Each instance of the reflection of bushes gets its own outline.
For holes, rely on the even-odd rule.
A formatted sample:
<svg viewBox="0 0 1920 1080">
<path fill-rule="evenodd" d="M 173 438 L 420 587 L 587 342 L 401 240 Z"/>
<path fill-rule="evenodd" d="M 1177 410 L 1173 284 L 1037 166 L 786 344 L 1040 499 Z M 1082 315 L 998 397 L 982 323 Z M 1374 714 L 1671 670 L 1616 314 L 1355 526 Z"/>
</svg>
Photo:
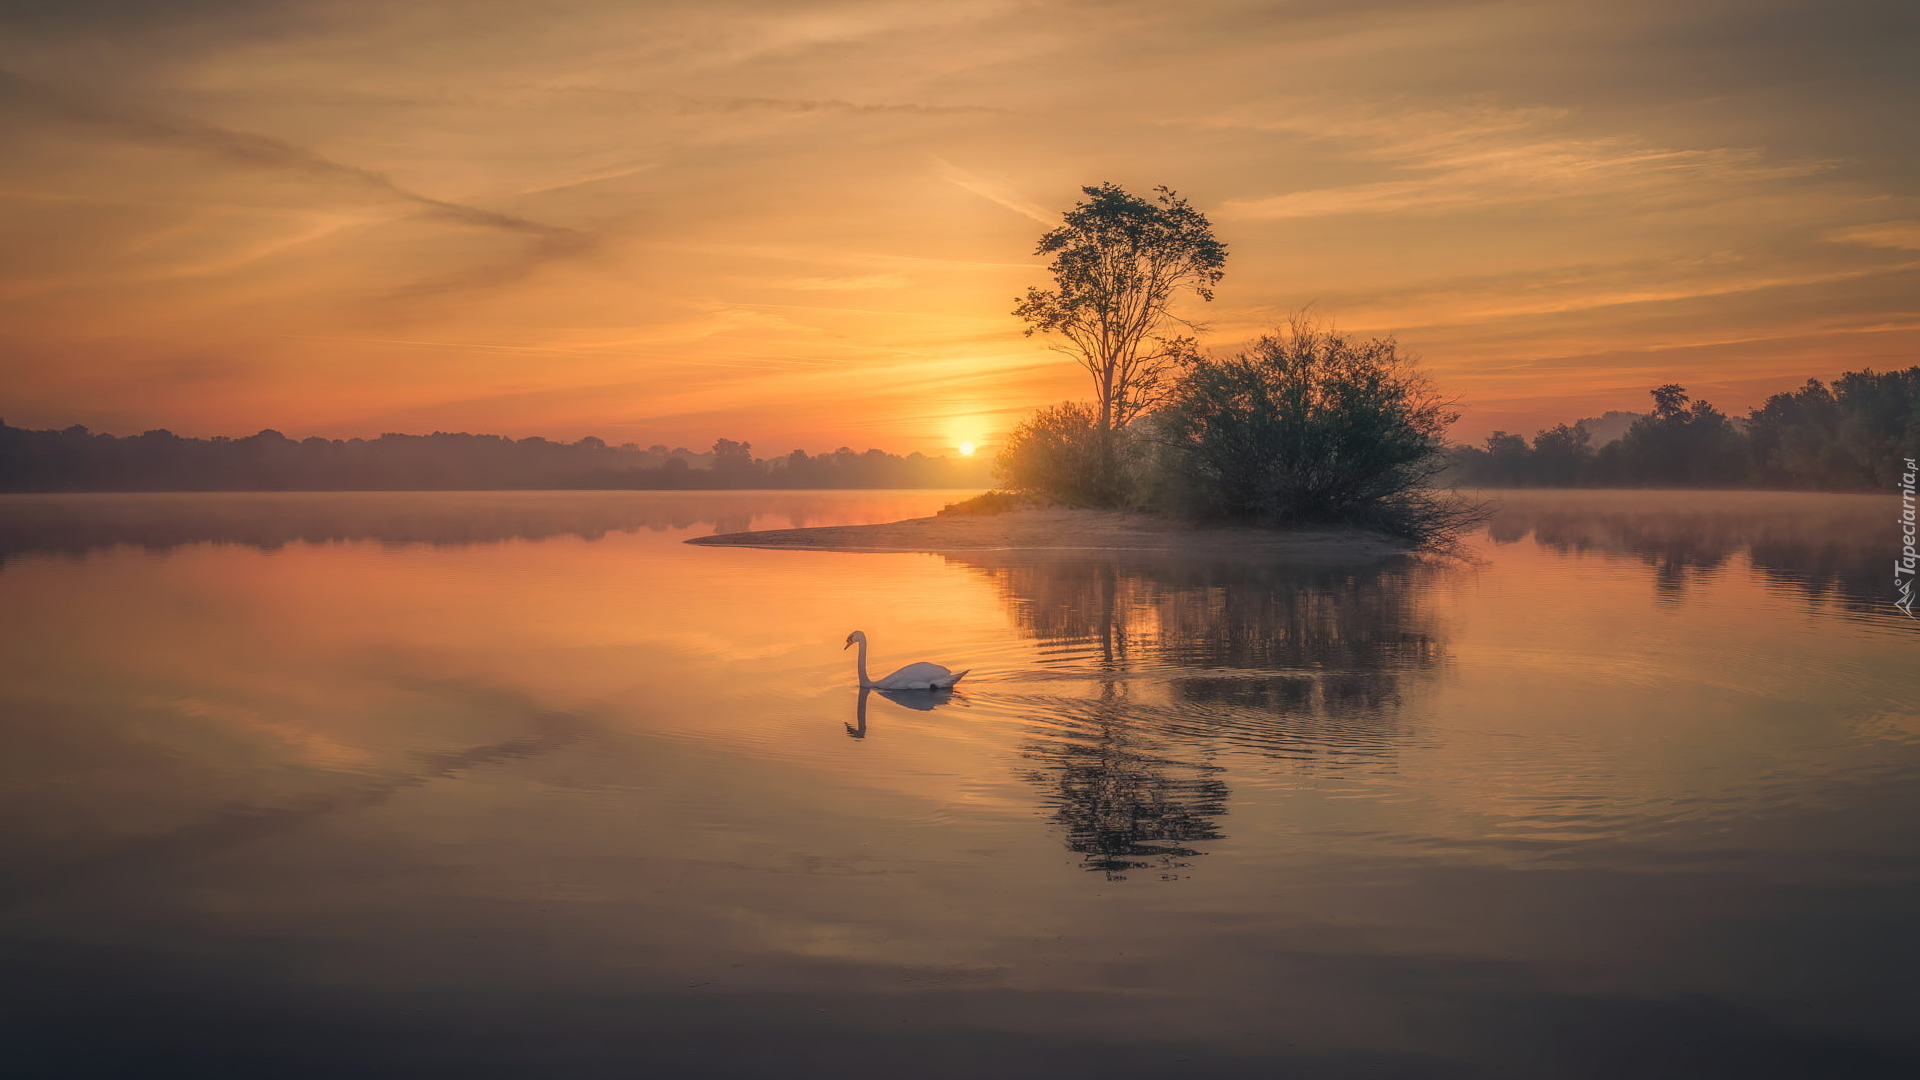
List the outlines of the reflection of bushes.
<svg viewBox="0 0 1920 1080">
<path fill-rule="evenodd" d="M 1879 607 L 1887 601 L 1887 532 L 1893 501 L 1857 496 L 1746 495 L 1690 496 L 1685 506 L 1652 496 L 1635 496 L 1633 504 L 1607 504 L 1605 494 L 1557 498 L 1550 495 L 1508 497 L 1488 526 L 1491 537 L 1505 544 L 1531 535 L 1540 545 L 1560 553 L 1618 553 L 1636 556 L 1653 570 L 1656 586 L 1664 595 L 1677 595 L 1694 579 L 1713 573 L 1742 553 L 1768 581 L 1789 586 L 1807 597 L 1836 596 L 1856 611 Z"/>
<path fill-rule="evenodd" d="M 998 579 L 1016 621 L 1027 635 L 1048 643 L 1094 645 L 1105 668 L 1122 671 L 1137 662 L 1176 665 L 1189 670 L 1166 681 L 1179 701 L 1212 708 L 1201 716 L 1215 728 L 1277 730 L 1256 714 L 1287 717 L 1290 724 L 1307 718 L 1377 718 L 1398 700 L 1400 679 L 1406 672 L 1430 668 L 1442 659 L 1442 643 L 1422 602 L 1422 586 L 1432 569 L 1408 562 L 1367 568 L 1280 566 L 1249 560 L 1031 560 L 971 552 L 963 559 Z M 1194 724 L 1181 719 L 1174 726 L 1207 734 Z"/>
<path fill-rule="evenodd" d="M 951 558 L 984 571 L 999 582 L 1016 621 L 1027 635 L 1045 641 L 1099 642 L 1108 661 L 1120 661 L 1137 652 L 1188 666 L 1281 670 L 1386 670 L 1429 664 L 1439 657 L 1439 642 L 1418 599 L 1430 569 L 1414 562 L 1365 567 L 1278 565 L 1253 559 L 1129 558 L 1053 560 L 973 551 Z"/>
<path fill-rule="evenodd" d="M 1198 843 L 1219 838 L 1229 792 L 1206 755 L 1226 745 L 1288 759 L 1338 762 L 1380 758 L 1398 737 L 1385 722 L 1407 672 L 1432 668 L 1441 658 L 1441 643 L 1423 604 L 1426 567 L 1404 563 L 1370 567 L 1286 567 L 1251 560 L 1150 557 L 1066 560 L 984 552 L 952 557 L 989 575 L 998 583 L 1020 629 L 1054 649 L 1086 646 L 1102 687 L 1097 702 L 1068 710 L 1065 727 L 1023 751 L 1036 766 L 1027 777 L 1044 788 L 1069 848 L 1085 857 L 1086 867 L 1116 877 L 1137 869 L 1177 870 L 1199 853 Z M 1163 678 L 1142 682 L 1124 677 L 1130 670 L 1175 665 Z M 1166 687 L 1172 702 L 1133 692 L 1141 686 Z"/>
<path fill-rule="evenodd" d="M 1055 820 L 1065 828 L 1067 848 L 1086 857 L 1083 865 L 1117 879 L 1132 869 L 1176 870 L 1200 853 L 1190 844 L 1222 838 L 1215 820 L 1226 812 L 1228 789 L 1217 777 L 1218 767 L 1193 765 L 1156 752 L 1131 726 L 1123 703 L 1108 699 L 1066 737 L 1027 747 L 1026 754 L 1039 765 L 1027 778 L 1050 788 Z"/>
<path fill-rule="evenodd" d="M 462 545 L 571 535 L 593 540 L 611 533 L 684 529 L 712 522 L 720 532 L 747 529 L 756 515 L 781 514 L 799 528 L 816 500 L 807 496 L 704 493 L 677 495 L 549 492 L 531 493 L 447 492 L 425 495 L 410 493 L 283 492 L 236 495 L 219 493 L 26 495 L 10 496 L 0 523 L 0 560 L 23 552 L 50 551 L 76 555 L 124 544 L 159 551 L 201 542 L 242 544 L 272 551 L 292 542 L 376 540 L 392 544 Z"/>
<path fill-rule="evenodd" d="M 1182 701 L 1204 705 L 1223 705 L 1241 709 L 1301 715 L 1375 714 L 1398 701 L 1398 677 L 1392 672 L 1374 671 L 1305 676 L 1241 677 L 1184 677 L 1170 680 L 1175 693 Z"/>
</svg>

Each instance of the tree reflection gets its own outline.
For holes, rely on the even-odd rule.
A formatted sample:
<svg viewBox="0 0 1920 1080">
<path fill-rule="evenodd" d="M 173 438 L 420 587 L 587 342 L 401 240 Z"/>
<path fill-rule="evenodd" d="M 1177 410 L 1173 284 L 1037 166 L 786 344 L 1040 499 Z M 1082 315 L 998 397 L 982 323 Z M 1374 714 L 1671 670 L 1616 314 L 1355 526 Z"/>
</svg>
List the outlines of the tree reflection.
<svg viewBox="0 0 1920 1080">
<path fill-rule="evenodd" d="M 818 509 L 818 495 L 770 493 L 494 492 L 310 492 L 10 495 L 0 516 L 0 561 L 29 552 L 54 552 L 77 557 L 123 545 L 159 552 L 196 543 L 241 544 L 272 552 L 289 544 L 376 540 L 384 543 L 453 546 L 576 536 L 592 541 L 613 533 L 678 531 L 710 524 L 716 532 L 743 531 L 766 519 L 801 528 Z"/>
<path fill-rule="evenodd" d="M 1132 714 L 1125 684 L 1107 678 L 1095 703 L 1069 719 L 1056 737 L 1028 745 L 1023 752 L 1038 765 L 1024 777 L 1048 790 L 1056 823 L 1064 827 L 1067 849 L 1083 856 L 1085 867 L 1120 881 L 1129 870 L 1154 869 L 1169 877 L 1201 853 L 1189 844 L 1223 838 L 1217 820 L 1226 813 L 1229 792 L 1217 766 L 1184 760 L 1167 751 L 1167 740 L 1158 738 Z"/>
<path fill-rule="evenodd" d="M 1531 535 L 1539 545 L 1561 554 L 1610 553 L 1634 556 L 1650 568 L 1658 597 L 1679 601 L 1689 587 L 1714 575 L 1742 555 L 1763 579 L 1809 600 L 1832 600 L 1853 611 L 1884 611 L 1888 607 L 1892 523 L 1898 510 L 1894 499 L 1874 496 L 1710 492 L 1682 494 L 1661 492 L 1500 493 L 1501 505 L 1487 528 L 1495 543 L 1515 543 Z"/>
<path fill-rule="evenodd" d="M 1256 559 L 1131 558 L 1067 559 L 984 552 L 951 557 L 993 577 L 1022 631 L 1065 656 L 1093 646 L 1100 669 L 1123 673 L 1143 663 L 1162 668 L 1181 699 L 1200 704 L 1232 701 L 1261 708 L 1320 713 L 1376 712 L 1393 701 L 1400 674 L 1438 662 L 1443 648 L 1423 594 L 1437 567 L 1412 559 L 1360 566 L 1277 564 Z"/>
<path fill-rule="evenodd" d="M 1040 642 L 1054 678 L 1091 685 L 1089 696 L 1047 702 L 1039 736 L 1022 750 L 1034 766 L 1025 777 L 1042 787 L 1069 849 L 1083 856 L 1085 867 L 1116 879 L 1138 869 L 1172 876 L 1201 853 L 1200 843 L 1221 838 L 1230 792 L 1213 757 L 1223 751 L 1252 752 L 1307 768 L 1344 768 L 1389 757 L 1402 737 L 1398 715 L 1402 682 L 1409 673 L 1434 669 L 1444 649 L 1424 594 L 1436 566 L 1409 560 L 1363 566 L 1287 566 L 1252 558 L 1185 558 L 1170 556 L 1048 557 L 1045 553 L 972 552 L 949 557 L 993 578 L 1022 632 Z"/>
</svg>

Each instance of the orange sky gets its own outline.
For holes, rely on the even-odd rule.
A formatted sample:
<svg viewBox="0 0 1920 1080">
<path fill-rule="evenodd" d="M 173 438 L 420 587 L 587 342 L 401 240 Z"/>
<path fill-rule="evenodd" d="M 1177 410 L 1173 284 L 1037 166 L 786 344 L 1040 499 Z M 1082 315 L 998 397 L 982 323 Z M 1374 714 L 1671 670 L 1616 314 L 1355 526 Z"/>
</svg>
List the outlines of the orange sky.
<svg viewBox="0 0 1920 1080">
<path fill-rule="evenodd" d="M 705 446 L 718 436 L 751 440 L 760 454 L 851 445 L 937 453 L 993 438 L 1031 407 L 1085 394 L 1079 370 L 1020 333 L 1013 297 L 1046 280 L 1032 246 L 1086 184 L 1171 185 L 1210 215 L 1231 253 L 1208 341 L 1227 349 L 1308 303 L 1349 331 L 1394 334 L 1467 409 L 1460 438 L 1644 406 L 1648 387 L 1673 380 L 1735 412 L 1808 377 L 1920 363 L 1920 199 L 1914 195 L 1914 19 L 1908 2 L 1300 0 L 1292 3 L 791 2 L 83 0 L 54 5 L 0 1 L 0 416 L 19 426 L 241 435 L 270 425 L 296 438 L 442 429 Z"/>
</svg>

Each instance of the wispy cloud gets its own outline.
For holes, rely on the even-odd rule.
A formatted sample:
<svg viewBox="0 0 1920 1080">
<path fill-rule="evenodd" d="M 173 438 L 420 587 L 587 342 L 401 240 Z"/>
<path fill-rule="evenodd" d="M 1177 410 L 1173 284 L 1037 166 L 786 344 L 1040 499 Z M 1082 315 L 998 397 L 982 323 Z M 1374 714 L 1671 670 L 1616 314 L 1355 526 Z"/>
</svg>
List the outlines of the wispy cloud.
<svg viewBox="0 0 1920 1080">
<path fill-rule="evenodd" d="M 933 156 L 937 176 L 944 180 L 1000 206 L 1052 228 L 1060 223 L 1058 215 L 1049 213 L 1043 208 L 1004 186 L 981 178 L 938 156 Z"/>
<path fill-rule="evenodd" d="M 899 274 L 876 274 L 856 277 L 809 277 L 780 282 L 779 287 L 791 290 L 806 291 L 857 291 L 902 289 L 911 286 L 911 280 Z"/>
<path fill-rule="evenodd" d="M 1811 175 L 1832 167 L 1822 161 L 1769 162 L 1759 150 L 1735 147 L 1680 149 L 1657 146 L 1631 136 L 1583 137 L 1556 133 L 1567 116 L 1562 110 L 1477 107 L 1397 109 L 1390 105 L 1359 106 L 1301 101 L 1272 119 L 1228 113 L 1202 121 L 1207 126 L 1285 132 L 1344 147 L 1354 158 L 1386 169 L 1397 178 L 1228 200 L 1221 210 L 1222 217 L 1254 220 L 1450 210 L 1468 206 L 1602 194 L 1614 198 L 1718 198 L 1728 184 L 1764 182 Z"/>
<path fill-rule="evenodd" d="M 593 237 L 581 231 L 423 194 L 398 184 L 381 172 L 336 161 L 304 147 L 268 136 L 232 130 L 190 117 L 147 108 L 119 105 L 64 91 L 0 70 L 0 106 L 46 118 L 106 130 L 122 138 L 189 149 L 236 166 L 292 172 L 393 198 L 415 206 L 421 219 L 530 237 L 534 245 L 523 255 L 518 268 L 582 253 L 593 246 Z M 463 281 L 495 280 L 518 273 L 516 268 L 496 267 L 464 276 Z"/>
<path fill-rule="evenodd" d="M 1855 226 L 1830 231 L 1825 238 L 1832 241 L 1903 250 L 1920 251 L 1920 221 L 1891 221 Z"/>
<path fill-rule="evenodd" d="M 557 85 L 532 88 L 539 97 L 524 99 L 528 108 L 583 107 L 620 111 L 639 110 L 665 110 L 702 113 L 768 112 L 799 114 L 829 114 L 939 116 L 998 115 L 1009 112 L 1003 108 L 979 105 L 937 105 L 917 103 L 859 102 L 834 98 L 793 98 L 762 96 L 711 95 L 614 88 L 591 85 Z"/>
</svg>

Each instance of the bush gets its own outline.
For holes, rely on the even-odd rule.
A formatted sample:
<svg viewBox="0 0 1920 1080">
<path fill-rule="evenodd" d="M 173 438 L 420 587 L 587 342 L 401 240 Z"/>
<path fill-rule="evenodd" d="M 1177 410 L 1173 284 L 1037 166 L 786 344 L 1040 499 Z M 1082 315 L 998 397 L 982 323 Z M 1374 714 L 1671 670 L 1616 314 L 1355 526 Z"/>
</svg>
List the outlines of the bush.
<svg viewBox="0 0 1920 1080">
<path fill-rule="evenodd" d="M 1355 340 L 1297 318 L 1285 332 L 1261 337 L 1249 351 L 1231 357 L 1197 359 L 1184 373 L 1158 423 L 1173 481 L 1162 485 L 1177 509 L 1195 516 L 1268 524 L 1315 522 L 1352 524 L 1419 541 L 1432 540 L 1477 518 L 1480 509 L 1432 488 L 1433 478 L 1448 464 L 1443 434 L 1457 415 L 1389 339 Z"/>
<path fill-rule="evenodd" d="M 1093 506 L 1112 505 L 1116 494 L 1102 481 L 1097 410 L 1087 403 L 1068 402 L 1037 411 L 1010 433 L 994 464 L 994 473 L 1010 490 L 1046 497 L 1068 505 Z"/>
<path fill-rule="evenodd" d="M 986 492 L 968 499 L 945 505 L 935 516 L 991 516 L 1041 506 L 1043 501 L 1035 496 L 996 490 Z"/>
</svg>

